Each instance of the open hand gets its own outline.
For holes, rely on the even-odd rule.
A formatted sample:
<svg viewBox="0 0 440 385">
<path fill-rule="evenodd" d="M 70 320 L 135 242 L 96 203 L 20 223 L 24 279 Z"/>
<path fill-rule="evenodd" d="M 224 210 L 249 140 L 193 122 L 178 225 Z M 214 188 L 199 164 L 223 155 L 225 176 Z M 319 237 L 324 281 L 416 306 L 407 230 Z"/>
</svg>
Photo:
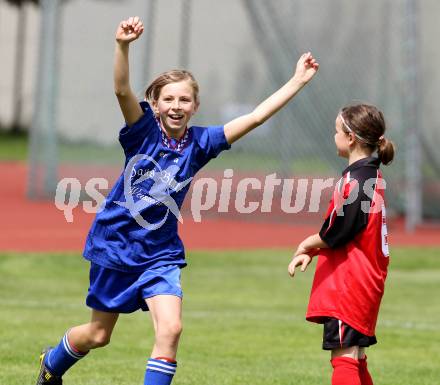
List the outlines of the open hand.
<svg viewBox="0 0 440 385">
<path fill-rule="evenodd" d="M 295 256 L 292 260 L 288 267 L 288 272 L 291 277 L 293 277 L 295 273 L 295 269 L 297 266 L 301 265 L 301 271 L 304 272 L 309 264 L 311 262 L 312 258 L 311 256 L 305 253 L 304 254 L 300 254 Z"/>
<path fill-rule="evenodd" d="M 301 82 L 306 83 L 310 81 L 319 69 L 319 65 L 316 60 L 310 52 L 302 54 L 297 63 L 296 70 L 294 76 L 297 79 Z"/>
<path fill-rule="evenodd" d="M 127 20 L 121 21 L 117 29 L 116 34 L 116 40 L 120 43 L 129 43 L 137 39 L 142 33 L 144 29 L 143 23 L 138 16 L 134 16 L 136 17 L 131 17 Z"/>
<path fill-rule="evenodd" d="M 318 254 L 320 249 L 318 248 L 309 248 L 311 247 L 307 245 L 307 240 L 309 239 L 306 239 L 300 243 L 297 249 L 294 254 L 294 257 L 301 254 L 307 254 L 312 257 Z"/>
</svg>

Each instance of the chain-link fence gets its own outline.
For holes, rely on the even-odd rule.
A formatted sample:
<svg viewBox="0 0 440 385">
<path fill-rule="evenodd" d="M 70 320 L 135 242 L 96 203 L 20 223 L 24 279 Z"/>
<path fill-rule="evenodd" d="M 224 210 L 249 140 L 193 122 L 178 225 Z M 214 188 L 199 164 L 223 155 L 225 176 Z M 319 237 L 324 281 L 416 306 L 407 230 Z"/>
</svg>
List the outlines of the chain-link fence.
<svg viewBox="0 0 440 385">
<path fill-rule="evenodd" d="M 340 107 L 356 101 L 366 101 L 376 105 L 384 111 L 389 130 L 387 135 L 397 144 L 397 155 L 391 167 L 384 167 L 390 210 L 395 215 L 405 214 L 411 181 L 416 181 L 411 200 L 421 198 L 424 219 L 440 218 L 440 157 L 437 150 L 440 145 L 440 112 L 434 103 L 440 93 L 440 76 L 436 70 L 440 61 L 436 38 L 440 32 L 436 16 L 440 10 L 440 4 L 434 0 L 421 2 L 406 0 L 331 0 L 242 0 L 208 1 L 204 0 L 166 1 L 129 0 L 116 2 L 93 0 L 70 0 L 60 6 L 58 18 L 58 79 L 53 85 L 56 89 L 56 151 L 46 150 L 50 139 L 39 133 L 31 149 L 30 171 L 33 177 L 30 189 L 37 196 L 44 192 L 44 170 L 48 164 L 56 165 L 56 181 L 67 176 L 85 180 L 91 177 L 116 178 L 123 164 L 122 150 L 117 146 L 117 134 L 123 120 L 113 93 L 112 73 L 114 34 L 118 21 L 131 15 L 139 15 L 146 24 L 145 33 L 130 48 L 132 85 L 140 99 L 149 81 L 159 73 L 171 68 L 186 67 L 194 73 L 201 86 L 201 107 L 193 123 L 203 125 L 224 123 L 236 116 L 247 112 L 290 78 L 301 52 L 312 51 L 321 64 L 318 76 L 278 115 L 234 145 L 232 150 L 209 165 L 203 175 L 217 175 L 219 181 L 224 178 L 223 169 L 234 169 L 234 180 L 251 176 L 263 180 L 272 173 L 286 179 L 338 177 L 346 162 L 337 157 L 333 139 L 334 121 Z M 305 220 L 302 215 L 275 215 L 276 205 L 266 218 L 274 220 Z M 7 71 L 1 71 L 1 100 L 8 98 Z M 35 109 L 41 96 L 34 89 L 26 101 Z M 4 3 L 0 3 L 0 15 L 11 11 Z M 275 187 L 274 197 L 281 194 L 282 185 Z M 37 21 L 42 15 L 35 11 L 31 16 Z M 34 83 L 38 73 L 34 68 L 31 78 Z M 2 32 L 0 39 L 2 46 L 7 38 Z M 7 112 L 2 110 L 0 119 L 7 119 Z M 255 213 L 248 219 L 260 217 Z"/>
</svg>

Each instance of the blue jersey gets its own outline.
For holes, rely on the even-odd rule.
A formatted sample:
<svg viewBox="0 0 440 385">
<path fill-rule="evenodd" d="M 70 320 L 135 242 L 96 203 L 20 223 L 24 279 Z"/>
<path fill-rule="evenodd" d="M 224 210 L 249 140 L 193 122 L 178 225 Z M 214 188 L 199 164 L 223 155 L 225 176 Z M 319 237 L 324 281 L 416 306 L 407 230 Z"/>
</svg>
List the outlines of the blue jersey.
<svg viewBox="0 0 440 385">
<path fill-rule="evenodd" d="M 87 238 L 84 253 L 84 258 L 104 267 L 129 272 L 140 272 L 152 268 L 173 264 L 183 267 L 186 265 L 183 244 L 177 233 L 179 212 L 186 194 L 189 189 L 192 177 L 210 160 L 216 157 L 221 151 L 231 148 L 225 137 L 223 126 L 200 127 L 194 126 L 188 128 L 181 139 L 177 142 L 167 137 L 160 127 L 148 103 L 140 102 L 144 113 L 136 123 L 129 127 L 123 127 L 118 136 L 126 157 L 124 171 L 105 200 L 103 209 L 97 214 Z"/>
</svg>

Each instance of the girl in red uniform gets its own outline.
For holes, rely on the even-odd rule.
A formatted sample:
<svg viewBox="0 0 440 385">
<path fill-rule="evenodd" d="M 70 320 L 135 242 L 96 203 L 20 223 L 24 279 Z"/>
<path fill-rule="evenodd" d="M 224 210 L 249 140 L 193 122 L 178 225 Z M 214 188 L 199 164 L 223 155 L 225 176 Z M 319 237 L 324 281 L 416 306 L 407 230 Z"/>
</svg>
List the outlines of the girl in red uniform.
<svg viewBox="0 0 440 385">
<path fill-rule="evenodd" d="M 331 351 L 331 363 L 333 367 L 332 385 L 373 385 L 372 380 L 367 368 L 365 348 L 376 343 L 375 328 L 381 299 L 383 295 L 388 263 L 387 231 L 385 218 L 384 193 L 385 185 L 379 167 L 380 163 L 387 165 L 392 161 L 394 154 L 394 144 L 383 136 L 386 128 L 383 113 L 373 106 L 362 104 L 343 108 L 338 115 L 335 124 L 336 128 L 335 141 L 338 155 L 348 159 L 348 166 L 343 172 L 333 194 L 324 223 L 319 233 L 310 236 L 301 242 L 288 268 L 289 274 L 293 276 L 298 265 L 304 271 L 315 255 L 319 255 L 306 317 L 308 321 L 324 324 L 323 349 Z M 377 157 L 371 156 L 377 150 Z"/>
</svg>

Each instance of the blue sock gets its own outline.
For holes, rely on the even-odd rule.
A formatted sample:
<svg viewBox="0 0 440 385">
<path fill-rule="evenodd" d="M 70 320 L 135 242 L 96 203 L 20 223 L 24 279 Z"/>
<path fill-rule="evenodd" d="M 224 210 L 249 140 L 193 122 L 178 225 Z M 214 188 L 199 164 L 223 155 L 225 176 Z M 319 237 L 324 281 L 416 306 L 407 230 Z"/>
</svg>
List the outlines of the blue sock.
<svg viewBox="0 0 440 385">
<path fill-rule="evenodd" d="M 69 344 L 68 338 L 66 333 L 63 337 L 60 342 L 56 347 L 52 349 L 46 354 L 44 363 L 51 373 L 57 376 L 61 376 L 72 366 L 80 359 L 84 357 L 88 352 L 79 352 Z"/>
<path fill-rule="evenodd" d="M 171 383 L 177 367 L 177 364 L 166 360 L 150 358 L 148 361 L 144 381 L 144 385 L 170 385 Z"/>
</svg>

